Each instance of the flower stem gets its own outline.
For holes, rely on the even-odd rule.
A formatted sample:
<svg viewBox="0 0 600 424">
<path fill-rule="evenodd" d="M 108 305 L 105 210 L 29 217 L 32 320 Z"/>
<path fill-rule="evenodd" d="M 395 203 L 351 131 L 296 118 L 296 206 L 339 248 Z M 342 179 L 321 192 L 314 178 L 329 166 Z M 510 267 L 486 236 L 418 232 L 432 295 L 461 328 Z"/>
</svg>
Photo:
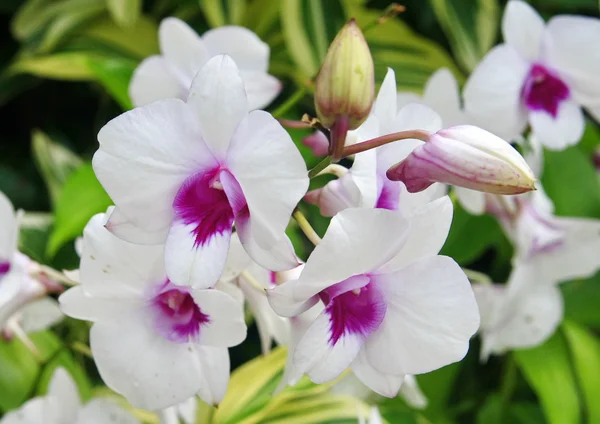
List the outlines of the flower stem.
<svg viewBox="0 0 600 424">
<path fill-rule="evenodd" d="M 392 3 L 385 9 L 380 17 L 364 26 L 362 29 L 363 34 L 367 32 L 371 29 L 383 23 L 389 19 L 396 16 L 405 10 L 405 7 L 396 3 Z"/>
<path fill-rule="evenodd" d="M 85 344 L 80 341 L 75 341 L 71 346 L 72 349 L 77 352 L 82 354 L 87 357 L 93 359 L 93 355 L 90 348 Z"/>
<path fill-rule="evenodd" d="M 503 410 L 509 405 L 511 397 L 512 397 L 517 383 L 517 365 L 514 358 L 512 354 L 508 353 L 505 358 L 501 385 L 500 390 L 501 400 L 504 407 Z"/>
<path fill-rule="evenodd" d="M 309 178 L 313 178 L 320 174 L 325 168 L 331 164 L 331 160 L 330 157 L 326 157 L 314 167 L 310 170 L 308 174 Z"/>
<path fill-rule="evenodd" d="M 416 129 L 414 130 L 410 130 L 393 133 L 378 137 L 352 145 L 344 147 L 341 157 L 345 157 L 379 147 L 396 141 L 408 139 L 418 139 L 423 141 L 427 141 L 431 134 L 429 131 Z"/>
<path fill-rule="evenodd" d="M 281 125 L 285 128 L 296 129 L 309 129 L 311 128 L 310 124 L 307 123 L 302 121 L 291 120 L 280 118 L 278 120 Z"/>
<path fill-rule="evenodd" d="M 265 289 L 255 277 L 247 271 L 245 270 L 241 272 L 241 276 L 245 279 L 249 286 L 251 287 L 258 292 L 262 293 L 264 295 L 266 294 Z"/>
<path fill-rule="evenodd" d="M 300 210 L 296 209 L 292 215 L 296 221 L 298 225 L 305 235 L 315 246 L 318 245 L 321 239 L 304 215 Z"/>
<path fill-rule="evenodd" d="M 287 100 L 271 113 L 276 118 L 283 116 L 286 113 L 301 100 L 305 95 L 307 91 L 307 86 L 299 86 L 296 90 Z"/>
<path fill-rule="evenodd" d="M 58 283 L 63 284 L 67 286 L 73 286 L 78 285 L 78 283 L 70 279 L 65 275 L 61 272 L 54 269 L 48 266 L 40 264 L 40 270 L 39 274 L 43 277 L 44 276 Z M 52 288 L 47 286 L 48 289 Z"/>
</svg>

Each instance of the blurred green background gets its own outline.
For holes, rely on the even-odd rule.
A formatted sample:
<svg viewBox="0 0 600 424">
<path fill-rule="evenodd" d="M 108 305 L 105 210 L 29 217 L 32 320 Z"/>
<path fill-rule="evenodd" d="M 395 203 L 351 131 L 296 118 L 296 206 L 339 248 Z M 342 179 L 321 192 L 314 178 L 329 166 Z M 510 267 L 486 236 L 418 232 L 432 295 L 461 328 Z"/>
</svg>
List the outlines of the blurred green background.
<svg viewBox="0 0 600 424">
<path fill-rule="evenodd" d="M 243 25 L 255 31 L 271 48 L 270 72 L 284 81 L 284 90 L 269 109 L 279 116 L 297 120 L 305 113 L 314 114 L 310 84 L 333 36 L 347 19 L 354 16 L 367 33 L 380 83 L 388 66 L 395 70 L 399 90 L 421 91 L 429 76 L 442 66 L 451 69 L 461 85 L 483 55 L 500 40 L 499 25 L 505 2 L 496 0 L 407 0 L 401 3 L 407 9 L 396 18 L 376 24 L 390 3 L 386 1 L 332 0 L 27 0 L 3 0 L 0 4 L 2 27 L 0 54 L 0 189 L 19 207 L 27 211 L 20 248 L 36 260 L 59 269 L 75 269 L 79 263 L 72 244 L 91 215 L 104 210 L 111 202 L 95 178 L 89 162 L 97 147 L 96 134 L 106 122 L 131 106 L 126 89 L 132 72 L 142 59 L 158 52 L 157 27 L 162 18 L 176 15 L 201 33 L 211 27 L 227 24 Z M 380 409 L 389 422 L 396 423 L 600 423 L 600 274 L 589 280 L 562 284 L 565 302 L 565 322 L 550 340 L 538 348 L 493 358 L 486 364 L 479 364 L 477 338 L 465 360 L 418 379 L 430 403 L 426 411 L 413 411 L 400 399 L 382 401 Z M 100 382 L 92 363 L 77 348 L 87 337 L 87 325 L 69 320 L 52 331 L 32 336 L 45 358 L 39 362 L 21 344 L 0 342 L 0 411 L 12 409 L 34 394 L 43 391 L 53 368 L 59 363 L 74 373 L 84 392 Z M 600 129 L 589 121 L 581 143 L 562 152 L 546 152 L 542 181 L 559 215 L 600 218 L 600 180 L 590 157 L 600 143 Z M 509 272 L 512 249 L 493 217 L 472 217 L 457 206 L 451 233 L 443 251 L 462 265 L 489 274 L 494 281 L 504 282 Z M 598 0 L 539 0 L 531 2 L 544 17 L 565 13 L 598 16 Z M 261 353 L 255 328 L 246 342 L 231 350 L 234 368 Z M 310 245 L 294 227 L 289 231 L 300 255 L 306 257 Z M 328 223 L 310 206 L 304 208 L 318 232 L 323 233 Z M 295 129 L 291 133 L 310 166 L 317 161 L 299 142 L 309 132 Z M 334 418 L 321 422 L 353 422 Z M 286 100 L 292 97 L 300 100 L 291 106 Z"/>
</svg>

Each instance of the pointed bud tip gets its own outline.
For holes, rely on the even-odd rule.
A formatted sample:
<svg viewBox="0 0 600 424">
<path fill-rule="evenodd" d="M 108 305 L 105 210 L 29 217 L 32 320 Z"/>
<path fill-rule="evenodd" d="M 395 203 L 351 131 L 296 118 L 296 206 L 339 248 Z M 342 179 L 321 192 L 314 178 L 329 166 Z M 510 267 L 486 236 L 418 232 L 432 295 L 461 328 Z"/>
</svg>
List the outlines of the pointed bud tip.
<svg viewBox="0 0 600 424">
<path fill-rule="evenodd" d="M 444 183 L 488 193 L 508 195 L 519 194 L 535 190 L 536 178 L 522 156 L 506 141 L 486 131 L 474 126 L 458 126 L 441 130 L 431 136 L 426 143 L 416 148 L 406 159 L 387 170 L 386 175 L 390 180 L 403 182 L 410 193 L 422 191 L 434 182 Z"/>
</svg>

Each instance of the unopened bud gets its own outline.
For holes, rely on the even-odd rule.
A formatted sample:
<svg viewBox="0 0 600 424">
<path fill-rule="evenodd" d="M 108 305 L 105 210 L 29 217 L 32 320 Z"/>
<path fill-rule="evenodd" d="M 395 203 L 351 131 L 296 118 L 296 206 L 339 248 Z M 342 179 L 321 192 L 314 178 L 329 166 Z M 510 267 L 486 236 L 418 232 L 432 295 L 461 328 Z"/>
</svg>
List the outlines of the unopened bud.
<svg viewBox="0 0 600 424">
<path fill-rule="evenodd" d="M 341 30 L 331 44 L 316 80 L 315 93 L 315 105 L 318 117 L 322 125 L 326 128 L 331 128 L 337 120 L 343 118 L 347 120 L 347 130 L 355 129 L 366 120 L 370 112 L 374 99 L 375 92 L 374 65 L 368 45 L 357 23 L 352 18 Z"/>
<path fill-rule="evenodd" d="M 517 194 L 535 190 L 535 176 L 521 155 L 506 141 L 478 127 L 467 125 L 462 125 L 441 130 L 431 135 L 426 143 L 416 148 L 405 160 L 387 170 L 387 177 L 391 180 L 404 182 L 409 192 L 414 193 L 425 189 L 435 182 L 440 182 L 483 192 L 498 194 Z"/>
</svg>

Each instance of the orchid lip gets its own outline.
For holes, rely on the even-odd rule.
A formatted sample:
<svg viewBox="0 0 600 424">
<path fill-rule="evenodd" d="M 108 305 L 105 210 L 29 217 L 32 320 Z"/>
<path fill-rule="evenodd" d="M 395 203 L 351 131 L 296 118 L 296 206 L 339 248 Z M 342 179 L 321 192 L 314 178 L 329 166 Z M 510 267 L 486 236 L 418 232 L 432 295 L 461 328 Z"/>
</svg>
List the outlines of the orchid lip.
<svg viewBox="0 0 600 424">
<path fill-rule="evenodd" d="M 532 111 L 544 111 L 556 119 L 560 104 L 570 97 L 570 91 L 568 86 L 552 71 L 546 67 L 540 64 L 534 64 L 531 68 L 522 89 L 522 94 L 526 107 Z"/>
<path fill-rule="evenodd" d="M 4 261 L 0 260 L 0 278 L 1 278 L 6 275 L 10 271 L 11 267 L 11 263 L 7 261 Z"/>
<path fill-rule="evenodd" d="M 154 326 L 157 332 L 169 341 L 181 343 L 191 340 L 198 340 L 200 333 L 201 327 L 211 321 L 209 315 L 203 313 L 195 302 L 190 293 L 190 289 L 186 287 L 176 286 L 167 279 L 164 283 L 159 286 L 151 300 L 150 305 L 154 318 Z"/>
<path fill-rule="evenodd" d="M 365 339 L 379 328 L 385 316 L 386 304 L 381 293 L 373 282 L 371 276 L 365 275 L 359 275 L 349 278 L 322 291 L 319 295 L 321 299 L 325 304 L 325 313 L 330 317 L 330 330 L 329 342 L 332 347 L 343 337 L 349 335 L 357 335 Z"/>
<path fill-rule="evenodd" d="M 174 200 L 173 205 L 176 217 L 187 225 L 193 225 L 192 233 L 195 237 L 195 247 L 202 246 L 216 234 L 222 234 L 231 230 L 234 221 L 237 214 L 246 204 L 242 193 L 239 197 L 237 192 L 241 193 L 241 188 L 231 173 L 226 169 L 218 167 L 205 172 L 194 174 L 183 182 Z M 232 182 L 235 187 L 233 187 L 235 199 L 229 199 L 227 191 L 224 186 L 224 178 Z"/>
</svg>

